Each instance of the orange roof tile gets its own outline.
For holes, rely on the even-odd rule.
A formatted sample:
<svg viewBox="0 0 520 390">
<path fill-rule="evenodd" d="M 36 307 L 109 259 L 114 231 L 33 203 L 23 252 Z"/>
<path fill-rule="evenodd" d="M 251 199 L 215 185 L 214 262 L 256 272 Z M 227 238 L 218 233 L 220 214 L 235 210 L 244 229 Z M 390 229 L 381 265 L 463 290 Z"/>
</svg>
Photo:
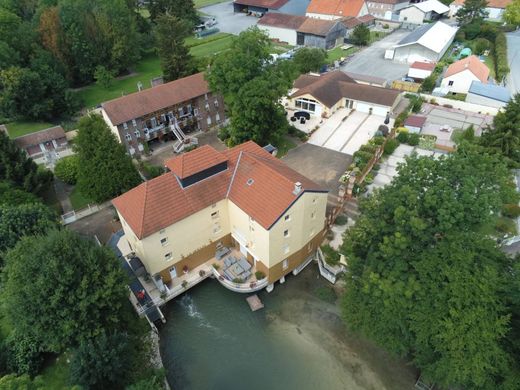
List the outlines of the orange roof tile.
<svg viewBox="0 0 520 390">
<path fill-rule="evenodd" d="M 138 186 L 113 200 L 114 205 L 136 235 L 140 238 L 146 237 L 227 197 L 262 226 L 268 229 L 276 222 L 298 197 L 306 191 L 328 192 L 302 175 L 296 172 L 268 153 L 254 142 L 250 141 L 224 152 L 219 152 L 208 146 L 185 154 L 181 173 L 194 171 L 188 166 L 193 162 L 197 167 L 206 166 L 207 161 L 228 161 L 228 169 L 206 179 L 186 187 L 182 188 L 174 172 L 169 172 Z M 293 193 L 295 182 L 302 183 L 302 191 L 298 194 Z M 215 154 L 219 154 L 223 157 L 217 159 Z M 193 152 L 195 157 L 189 157 Z M 205 163 L 200 165 L 200 160 Z"/>
<path fill-rule="evenodd" d="M 330 15 L 334 15 L 339 17 L 350 16 L 357 17 L 360 13 L 365 2 L 364 0 L 311 0 L 311 1 L 307 8 L 307 13 L 323 14 Z"/>
<path fill-rule="evenodd" d="M 454 75 L 463 71 L 467 69 L 471 71 L 481 82 L 486 83 L 488 79 L 490 72 L 489 68 L 481 62 L 479 58 L 474 55 L 468 57 L 453 63 L 448 68 L 444 76 L 446 78 Z"/>
<path fill-rule="evenodd" d="M 422 70 L 434 71 L 436 64 L 434 63 L 426 62 L 416 61 L 410 65 L 410 68 Z"/>
<path fill-rule="evenodd" d="M 224 155 L 208 145 L 205 145 L 196 149 L 189 153 L 185 153 L 170 159 L 165 162 L 166 167 L 176 174 L 181 179 L 182 179 L 209 168 L 227 161 Z"/>
</svg>

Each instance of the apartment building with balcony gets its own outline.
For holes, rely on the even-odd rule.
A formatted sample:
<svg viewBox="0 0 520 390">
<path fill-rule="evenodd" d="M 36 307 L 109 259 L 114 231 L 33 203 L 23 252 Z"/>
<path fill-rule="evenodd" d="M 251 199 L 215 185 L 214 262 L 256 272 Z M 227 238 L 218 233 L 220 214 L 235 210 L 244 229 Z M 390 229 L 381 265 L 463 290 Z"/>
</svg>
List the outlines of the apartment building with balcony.
<svg viewBox="0 0 520 390">
<path fill-rule="evenodd" d="M 248 142 L 220 153 L 208 145 L 166 161 L 169 171 L 159 177 L 144 183 L 113 200 L 124 231 L 124 237 L 132 250 L 140 259 L 157 288 L 165 293 L 174 290 L 182 278 L 189 278 L 189 273 L 197 273 L 201 266 L 215 266 L 214 273 L 222 284 L 234 291 L 247 292 L 273 286 L 276 280 L 284 281 L 284 276 L 291 272 L 296 273 L 313 258 L 325 234 L 327 190 L 293 170 L 253 142 Z"/>
<path fill-rule="evenodd" d="M 223 98 L 219 95 L 211 92 L 202 72 L 193 75 L 102 103 L 101 108 L 101 113 L 105 121 L 120 142 L 125 145 L 128 152 L 131 156 L 138 156 L 145 151 L 146 145 L 150 146 L 157 141 L 176 140 L 178 144 L 184 143 L 191 133 L 208 130 L 215 127 L 220 127 L 226 120 Z"/>
</svg>

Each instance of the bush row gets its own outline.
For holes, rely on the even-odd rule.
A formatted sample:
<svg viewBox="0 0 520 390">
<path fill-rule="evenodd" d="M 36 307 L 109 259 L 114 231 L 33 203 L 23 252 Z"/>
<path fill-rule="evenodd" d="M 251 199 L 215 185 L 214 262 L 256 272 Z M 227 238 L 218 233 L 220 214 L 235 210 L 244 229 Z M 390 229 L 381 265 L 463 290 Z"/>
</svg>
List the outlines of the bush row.
<svg viewBox="0 0 520 390">
<path fill-rule="evenodd" d="M 494 50 L 496 78 L 498 80 L 500 80 L 504 77 L 509 73 L 509 69 L 507 57 L 507 43 L 505 35 L 503 32 L 498 32 L 495 41 L 495 45 Z"/>
</svg>

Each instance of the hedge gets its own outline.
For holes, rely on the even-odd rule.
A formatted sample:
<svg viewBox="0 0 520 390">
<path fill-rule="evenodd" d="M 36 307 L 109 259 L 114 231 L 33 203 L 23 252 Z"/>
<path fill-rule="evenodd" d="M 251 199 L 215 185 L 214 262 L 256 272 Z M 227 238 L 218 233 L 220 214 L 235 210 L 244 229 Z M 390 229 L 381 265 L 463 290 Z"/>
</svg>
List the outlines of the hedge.
<svg viewBox="0 0 520 390">
<path fill-rule="evenodd" d="M 497 81 L 499 81 L 506 76 L 509 72 L 509 68 L 507 56 L 507 43 L 505 35 L 503 32 L 499 32 L 496 37 L 494 51 L 496 71 L 496 77 Z"/>
</svg>

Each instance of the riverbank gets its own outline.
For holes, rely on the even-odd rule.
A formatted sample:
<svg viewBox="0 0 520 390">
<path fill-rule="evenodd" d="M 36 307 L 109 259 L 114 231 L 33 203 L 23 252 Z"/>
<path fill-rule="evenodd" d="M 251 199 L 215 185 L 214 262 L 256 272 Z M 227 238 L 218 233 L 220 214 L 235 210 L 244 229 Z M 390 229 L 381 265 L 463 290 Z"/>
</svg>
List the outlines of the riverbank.
<svg viewBox="0 0 520 390">
<path fill-rule="evenodd" d="M 394 358 L 358 335 L 350 333 L 343 325 L 338 305 L 325 302 L 318 298 L 316 292 L 320 289 L 331 287 L 324 280 L 317 278 L 317 266 L 313 264 L 296 277 L 288 277 L 285 284 L 276 286 L 272 293 L 261 292 L 260 297 L 267 308 L 254 313 L 249 310 L 244 295 L 236 294 L 224 289 L 215 281 L 209 280 L 187 293 L 163 309 L 168 322 L 161 328 L 161 354 L 170 385 L 177 390 L 188 389 L 268 389 L 301 390 L 321 388 L 329 390 L 364 390 L 371 389 L 404 390 L 413 388 L 416 372 L 400 360 Z"/>
</svg>

